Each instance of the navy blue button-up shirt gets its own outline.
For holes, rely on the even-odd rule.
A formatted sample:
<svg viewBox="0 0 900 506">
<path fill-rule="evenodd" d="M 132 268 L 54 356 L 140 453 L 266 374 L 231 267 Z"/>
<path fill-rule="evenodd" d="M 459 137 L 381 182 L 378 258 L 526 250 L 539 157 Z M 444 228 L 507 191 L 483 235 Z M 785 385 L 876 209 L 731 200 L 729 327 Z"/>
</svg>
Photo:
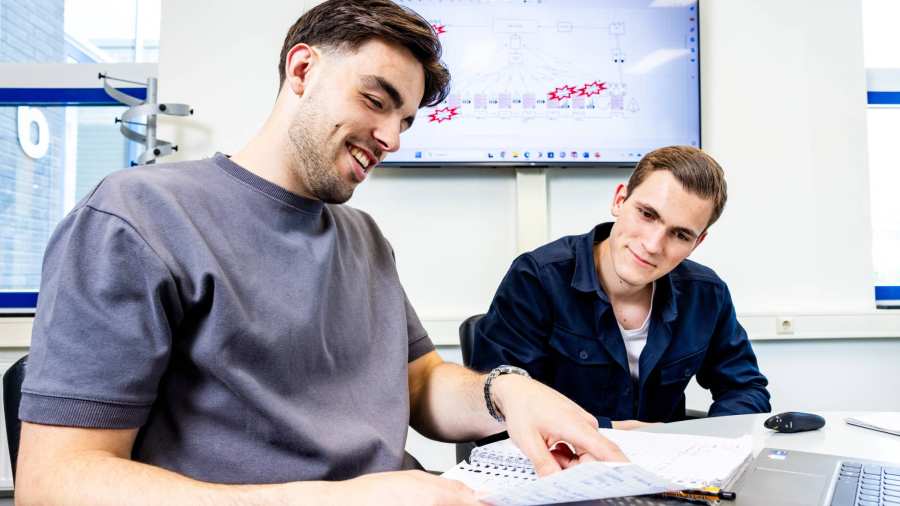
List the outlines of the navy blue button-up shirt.
<svg viewBox="0 0 900 506">
<path fill-rule="evenodd" d="M 517 258 L 500 285 L 489 310 L 476 327 L 474 346 L 467 361 L 474 369 L 486 371 L 504 363 L 525 368 L 533 377 L 564 394 L 597 417 L 602 426 L 609 426 L 611 420 L 634 419 L 651 422 L 669 422 L 685 418 L 685 388 L 695 374 L 700 385 L 712 391 L 713 403 L 708 416 L 766 412 L 771 410 L 766 378 L 760 372 L 747 334 L 738 322 L 727 286 L 712 270 L 688 259 L 657 281 L 647 341 L 639 360 L 639 378 L 635 381 L 630 375 L 625 346 L 608 297 L 598 282 L 592 246 L 608 238 L 612 224 L 606 223 L 583 235 L 564 237 Z"/>
</svg>

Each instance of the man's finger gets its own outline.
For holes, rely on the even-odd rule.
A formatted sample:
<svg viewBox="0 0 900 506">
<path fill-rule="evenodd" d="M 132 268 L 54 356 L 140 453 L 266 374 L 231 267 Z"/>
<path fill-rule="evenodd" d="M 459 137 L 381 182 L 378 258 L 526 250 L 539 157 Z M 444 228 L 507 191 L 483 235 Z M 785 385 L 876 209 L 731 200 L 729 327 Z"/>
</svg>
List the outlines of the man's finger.
<svg viewBox="0 0 900 506">
<path fill-rule="evenodd" d="M 597 460 L 594 456 L 589 453 L 584 453 L 581 455 L 579 455 L 578 459 L 578 463 L 582 463 L 593 462 L 597 461 Z"/>
<path fill-rule="evenodd" d="M 556 460 L 551 454 L 544 439 L 537 432 L 527 431 L 521 441 L 517 442 L 525 455 L 531 460 L 536 473 L 540 476 L 545 476 L 561 470 L 561 467 Z"/>
<path fill-rule="evenodd" d="M 429 474 L 427 479 L 434 481 L 433 483 L 448 494 L 444 499 L 447 503 L 466 505 L 482 505 L 476 492 L 460 481 L 434 476 Z"/>
<path fill-rule="evenodd" d="M 589 453 L 597 459 L 605 461 L 615 461 L 628 462 L 627 458 L 618 446 L 595 431 L 583 431 L 579 430 L 565 438 L 574 444 L 580 451 L 579 453 L 585 452 Z"/>
<path fill-rule="evenodd" d="M 566 469 L 578 463 L 578 457 L 573 447 L 568 443 L 564 441 L 559 441 L 550 446 L 550 452 L 551 454 L 562 469 Z"/>
<path fill-rule="evenodd" d="M 572 458 L 568 455 L 560 453 L 556 451 L 551 450 L 551 454 L 554 459 L 561 469 L 566 469 L 574 464 L 573 463 Z"/>
</svg>

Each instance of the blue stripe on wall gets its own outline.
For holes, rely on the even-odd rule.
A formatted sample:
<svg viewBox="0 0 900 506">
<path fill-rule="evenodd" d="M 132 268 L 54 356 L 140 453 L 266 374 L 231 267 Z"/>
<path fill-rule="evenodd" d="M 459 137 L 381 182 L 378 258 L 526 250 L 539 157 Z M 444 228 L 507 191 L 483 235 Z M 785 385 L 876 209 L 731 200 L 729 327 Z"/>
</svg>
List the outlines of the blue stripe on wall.
<svg viewBox="0 0 900 506">
<path fill-rule="evenodd" d="M 0 309 L 14 309 L 33 310 L 36 308 L 38 296 L 38 292 L 0 292 Z"/>
<path fill-rule="evenodd" d="M 876 300 L 880 301 L 893 300 L 900 300 L 900 286 L 875 286 L 875 296 Z"/>
<path fill-rule="evenodd" d="M 867 95 L 868 105 L 900 105 L 900 91 L 868 91 Z"/>
<path fill-rule="evenodd" d="M 17 106 L 21 105 L 36 106 L 57 106 L 76 105 L 91 106 L 114 105 L 123 105 L 111 97 L 101 88 L 0 88 L 0 106 Z M 146 100 L 146 87 L 132 87 L 128 88 L 119 88 L 119 90 L 141 100 Z"/>
</svg>

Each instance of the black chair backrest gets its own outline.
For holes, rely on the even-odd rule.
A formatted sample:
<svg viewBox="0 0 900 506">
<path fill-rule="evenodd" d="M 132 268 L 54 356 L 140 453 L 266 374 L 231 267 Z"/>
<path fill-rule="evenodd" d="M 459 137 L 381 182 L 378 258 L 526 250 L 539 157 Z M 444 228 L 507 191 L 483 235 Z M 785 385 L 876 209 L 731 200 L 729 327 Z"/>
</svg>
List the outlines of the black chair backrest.
<svg viewBox="0 0 900 506">
<path fill-rule="evenodd" d="M 21 423 L 18 414 L 21 397 L 21 389 L 25 374 L 27 359 L 27 354 L 12 365 L 3 375 L 3 392 L 4 414 L 13 481 L 15 481 L 16 467 L 20 438 Z"/>
<path fill-rule="evenodd" d="M 472 352 L 474 341 L 476 324 L 486 315 L 478 314 L 469 317 L 460 324 L 459 331 L 459 335 L 461 352 L 464 365 L 470 366 L 472 362 Z M 470 452 L 477 445 L 473 442 L 467 442 L 463 443 L 457 443 L 455 447 L 457 463 L 468 459 Z"/>
<path fill-rule="evenodd" d="M 464 365 L 470 366 L 472 362 L 472 355 L 474 343 L 476 324 L 486 315 L 482 314 L 478 314 L 469 317 L 460 324 L 459 331 L 460 346 Z"/>
</svg>

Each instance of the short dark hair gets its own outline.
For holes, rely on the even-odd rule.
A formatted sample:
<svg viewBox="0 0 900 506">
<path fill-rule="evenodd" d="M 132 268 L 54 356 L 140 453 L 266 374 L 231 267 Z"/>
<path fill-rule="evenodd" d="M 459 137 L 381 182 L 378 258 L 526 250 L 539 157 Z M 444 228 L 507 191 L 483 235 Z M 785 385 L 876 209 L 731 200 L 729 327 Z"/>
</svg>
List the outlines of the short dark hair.
<svg viewBox="0 0 900 506">
<path fill-rule="evenodd" d="M 638 163 L 628 182 L 627 186 L 629 195 L 639 186 L 650 173 L 659 170 L 669 171 L 686 190 L 704 199 L 713 200 L 713 210 L 706 228 L 710 227 L 721 215 L 727 199 L 727 186 L 722 168 L 713 158 L 697 148 L 689 146 L 670 146 L 657 149 L 646 154 Z"/>
<path fill-rule="evenodd" d="M 388 0 L 327 0 L 307 11 L 289 29 L 281 49 L 279 66 L 280 86 L 284 83 L 286 76 L 285 62 L 288 51 L 299 43 L 341 50 L 355 50 L 372 38 L 406 47 L 423 66 L 425 78 L 423 97 L 419 107 L 436 105 L 445 99 L 449 91 L 450 73 L 441 60 L 442 48 L 434 29 L 430 23 L 413 11 Z"/>
</svg>

